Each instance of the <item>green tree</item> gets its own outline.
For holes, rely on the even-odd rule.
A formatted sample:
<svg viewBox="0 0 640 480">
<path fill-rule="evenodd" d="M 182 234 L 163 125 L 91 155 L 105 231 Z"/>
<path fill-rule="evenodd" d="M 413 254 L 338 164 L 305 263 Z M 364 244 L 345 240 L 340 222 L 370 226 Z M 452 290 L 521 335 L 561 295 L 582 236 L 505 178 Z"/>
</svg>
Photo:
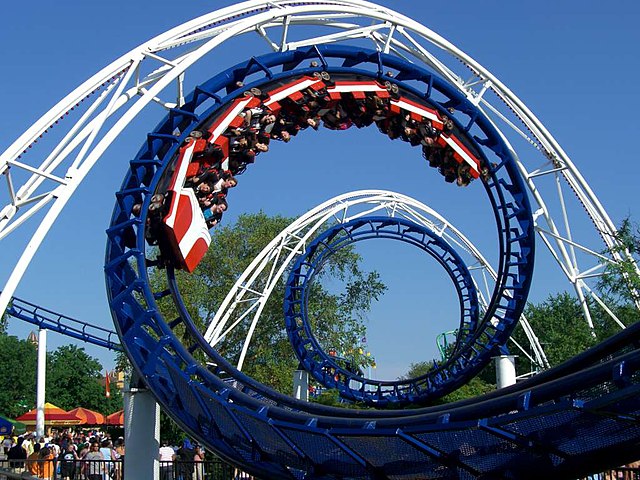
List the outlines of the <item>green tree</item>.
<svg viewBox="0 0 640 480">
<path fill-rule="evenodd" d="M 472 378 L 469 382 L 458 389 L 444 396 L 435 403 L 439 403 L 444 404 L 478 396 L 488 393 L 496 389 L 496 384 L 485 381 L 480 374 L 479 376 Z"/>
<path fill-rule="evenodd" d="M 0 332 L 1 334 L 5 334 L 8 326 L 8 324 L 10 317 L 8 311 L 12 306 L 13 300 L 12 298 L 9 302 L 5 311 L 0 317 Z"/>
<path fill-rule="evenodd" d="M 0 414 L 13 418 L 17 417 L 35 406 L 36 365 L 37 361 L 36 347 L 27 340 L 20 340 L 16 337 L 0 333 Z"/>
<path fill-rule="evenodd" d="M 612 254 L 617 253 L 623 255 L 623 260 L 617 263 L 608 263 L 598 286 L 606 295 L 609 301 L 622 309 L 628 322 L 634 322 L 640 319 L 635 303 L 640 293 L 640 277 L 638 273 L 638 263 L 640 263 L 640 226 L 629 218 L 625 218 L 621 224 L 615 235 L 617 242 L 616 246 L 608 252 Z"/>
<path fill-rule="evenodd" d="M 529 304 L 524 312 L 542 344 L 551 366 L 555 366 L 621 330 L 612 320 L 609 312 L 605 311 L 598 303 L 589 298 L 585 300 L 588 304 L 594 328 L 590 329 L 584 316 L 582 307 L 578 299 L 566 293 L 550 295 L 547 300 L 538 304 Z M 640 290 L 640 277 L 636 266 L 640 260 L 640 227 L 629 218 L 625 218 L 615 234 L 617 245 L 605 253 L 622 255 L 623 260 L 616 263 L 607 263 L 605 270 L 597 286 L 601 297 L 608 307 L 623 324 L 628 326 L 640 320 L 640 312 L 636 306 L 637 294 Z M 521 345 L 526 345 L 527 341 L 521 329 L 516 329 L 514 336 Z M 526 368 L 524 358 L 519 358 L 519 371 Z"/>
<path fill-rule="evenodd" d="M 559 294 L 551 295 L 544 301 L 537 304 L 528 304 L 525 310 L 525 315 L 539 340 L 544 350 L 551 368 L 584 351 L 621 330 L 611 319 L 609 313 L 603 310 L 601 306 L 594 301 L 587 299 L 593 325 L 593 331 L 589 326 L 583 312 L 580 301 L 575 297 L 565 292 Z M 636 308 L 631 304 L 618 304 L 614 303 L 608 304 L 616 316 L 624 323 L 628 325 L 633 322 L 637 312 Z M 520 355 L 517 360 L 517 372 L 522 373 L 527 372 L 532 366 L 524 355 Z M 513 337 L 522 346 L 528 345 L 528 341 L 522 329 L 518 327 L 514 332 Z"/>
<path fill-rule="evenodd" d="M 162 408 L 160 411 L 160 434 L 161 440 L 166 440 L 171 445 L 179 446 L 185 438 L 191 438 L 191 435 L 187 433 L 176 423 L 173 420 Z"/>
<path fill-rule="evenodd" d="M 573 357 L 614 333 L 615 329 L 610 321 L 606 318 L 607 314 L 596 304 L 590 305 L 594 324 L 594 331 L 590 329 L 584 317 L 582 308 L 578 299 L 566 293 L 551 295 L 544 301 L 537 304 L 529 303 L 525 310 L 525 315 L 543 347 L 551 367 L 555 366 Z M 477 376 L 464 386 L 434 403 L 446 403 L 483 394 L 495 389 L 495 367 L 492 361 Z M 412 365 L 404 378 L 413 378 L 427 373 L 432 367 L 432 362 L 420 362 Z M 518 355 L 516 359 L 516 372 L 520 374 L 528 372 L 532 366 L 526 356 Z M 522 328 L 516 328 L 512 336 L 520 345 L 525 346 L 529 343 Z M 514 354 L 519 353 L 510 346 Z"/>
<path fill-rule="evenodd" d="M 578 299 L 566 293 L 563 293 L 549 296 L 547 300 L 538 304 L 528 304 L 525 310 L 525 314 L 533 330 L 539 338 L 551 367 L 555 366 L 589 348 L 598 342 L 584 317 L 582 308 Z M 523 338 L 515 338 L 522 345 L 527 345 L 528 341 Z"/>
<path fill-rule="evenodd" d="M 111 395 L 108 399 L 105 395 L 103 367 L 98 360 L 88 355 L 83 348 L 73 345 L 63 345 L 48 355 L 47 364 L 46 389 L 47 401 L 67 410 L 79 407 L 83 407 L 107 414 L 122 409 L 122 396 L 118 388 L 111 388 Z"/>
<path fill-rule="evenodd" d="M 130 362 L 124 351 L 120 351 L 116 353 L 115 362 L 115 370 L 124 374 L 125 378 L 131 377 L 133 370 Z"/>
<path fill-rule="evenodd" d="M 473 378 L 466 384 L 454 391 L 438 399 L 435 399 L 428 404 L 430 405 L 439 405 L 453 402 L 468 398 L 475 397 L 495 390 L 496 385 L 485 378 L 488 376 L 484 371 L 481 374 Z M 411 364 L 407 373 L 400 378 L 407 379 L 416 378 L 426 374 L 433 368 L 433 361 L 423 361 Z"/>
<path fill-rule="evenodd" d="M 294 219 L 278 216 L 268 216 L 262 213 L 241 215 L 235 224 L 216 228 L 213 233 L 211 245 L 207 254 L 193 274 L 189 275 L 178 272 L 181 295 L 188 310 L 202 331 L 206 328 L 206 321 L 213 316 L 238 277 L 261 250 Z M 309 315 L 313 326 L 322 321 L 322 328 L 316 328 L 314 332 L 325 349 L 332 347 L 344 352 L 351 351 L 365 332 L 364 317 L 372 302 L 378 298 L 386 288 L 375 272 L 364 272 L 360 266 L 361 258 L 351 249 L 345 248 L 332 257 L 330 261 L 311 288 L 309 296 Z M 266 305 L 256 328 L 243 370 L 255 379 L 289 395 L 292 390 L 292 373 L 298 364 L 287 337 L 283 320 L 284 279 L 281 279 Z M 248 324 L 240 324 L 217 347 L 221 354 L 232 361 L 238 357 L 248 328 Z M 340 293 L 329 292 L 322 284 L 322 277 L 333 275 L 344 282 L 345 290 Z M 168 298 L 160 303 L 165 318 L 175 318 L 176 313 Z M 152 280 L 158 289 L 163 289 L 162 273 L 158 273 Z M 356 360 L 364 362 L 373 360 L 363 358 Z"/>
</svg>

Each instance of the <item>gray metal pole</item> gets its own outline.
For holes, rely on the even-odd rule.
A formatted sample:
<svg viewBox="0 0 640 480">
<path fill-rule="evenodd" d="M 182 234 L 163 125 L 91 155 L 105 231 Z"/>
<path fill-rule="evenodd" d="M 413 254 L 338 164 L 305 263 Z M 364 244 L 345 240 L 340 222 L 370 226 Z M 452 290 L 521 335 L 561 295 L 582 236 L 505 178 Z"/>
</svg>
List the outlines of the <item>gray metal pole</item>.
<svg viewBox="0 0 640 480">
<path fill-rule="evenodd" d="M 499 356 L 493 357 L 495 362 L 496 372 L 496 380 L 497 388 L 500 389 L 512 385 L 516 383 L 516 378 L 515 355 L 501 355 Z"/>
<path fill-rule="evenodd" d="M 159 480 L 160 418 L 160 409 L 152 394 L 146 389 L 141 387 L 139 381 L 125 382 L 124 399 L 125 444 L 126 450 L 124 465 L 125 478 L 130 479 L 140 479 Z"/>
<path fill-rule="evenodd" d="M 36 436 L 38 439 L 45 436 L 45 414 L 44 410 L 45 406 L 46 365 L 46 329 L 38 329 L 38 335 L 37 358 L 37 374 L 36 411 Z"/>
<path fill-rule="evenodd" d="M 309 373 L 305 370 L 296 370 L 293 377 L 294 391 L 294 397 L 299 400 L 308 401 Z"/>
</svg>

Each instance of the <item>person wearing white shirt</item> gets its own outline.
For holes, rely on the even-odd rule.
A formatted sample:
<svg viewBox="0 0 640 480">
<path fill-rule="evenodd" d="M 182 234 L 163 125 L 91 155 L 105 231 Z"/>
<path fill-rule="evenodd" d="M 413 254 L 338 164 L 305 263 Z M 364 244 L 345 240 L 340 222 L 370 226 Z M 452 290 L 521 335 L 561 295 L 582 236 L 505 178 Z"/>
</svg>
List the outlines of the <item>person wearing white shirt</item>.
<svg viewBox="0 0 640 480">
<path fill-rule="evenodd" d="M 175 460 L 176 456 L 175 452 L 173 448 L 169 446 L 167 441 L 163 439 L 162 444 L 159 450 L 160 472 L 160 480 L 173 480 L 173 463 Z"/>
</svg>

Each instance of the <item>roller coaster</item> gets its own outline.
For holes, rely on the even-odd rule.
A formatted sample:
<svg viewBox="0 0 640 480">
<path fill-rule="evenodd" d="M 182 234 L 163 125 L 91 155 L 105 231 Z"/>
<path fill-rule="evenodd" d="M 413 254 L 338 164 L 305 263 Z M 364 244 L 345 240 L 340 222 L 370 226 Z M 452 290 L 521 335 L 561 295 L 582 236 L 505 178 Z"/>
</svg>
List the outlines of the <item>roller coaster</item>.
<svg viewBox="0 0 640 480">
<path fill-rule="evenodd" d="M 624 326 L 590 283 L 610 264 L 634 259 L 620 247 L 612 221 L 573 163 L 544 126 L 515 95 L 484 67 L 431 30 L 392 10 L 362 0 L 266 1 L 253 0 L 216 11 L 170 30 L 120 58 L 73 91 L 20 137 L 0 158 L 0 171 L 8 178 L 8 203 L 0 213 L 0 240 L 6 237 L 40 210 L 48 209 L 0 296 L 3 311 L 39 244 L 79 184 L 108 146 L 149 102 L 160 102 L 169 110 L 130 161 L 107 231 L 105 274 L 109 303 L 121 345 L 141 378 L 167 413 L 188 432 L 227 461 L 261 478 L 390 478 L 571 478 L 636 460 L 640 437 L 638 385 L 640 325 Z M 461 186 L 481 192 L 493 215 L 497 257 L 494 262 L 446 218 L 416 198 L 384 190 L 351 191 L 310 209 L 262 250 L 238 280 L 202 333 L 182 300 L 176 270 L 195 271 L 225 210 L 233 208 L 230 178 L 251 174 L 252 164 L 267 156 L 269 142 L 301 141 L 319 127 L 337 131 L 375 127 L 390 138 L 410 144 L 406 158 L 428 163 L 426 176 L 447 184 L 454 195 Z M 457 336 L 447 357 L 422 377 L 389 381 L 375 380 L 337 360 L 317 339 L 307 311 L 311 283 L 333 255 L 359 241 L 400 241 L 426 253 L 446 272 L 457 294 L 460 314 Z M 532 361 L 548 368 L 545 353 L 523 314 L 541 245 L 551 254 L 581 301 L 586 322 L 593 328 L 591 306 L 600 305 L 622 331 L 565 363 L 512 386 L 484 396 L 446 405 L 416 408 L 457 389 L 508 348 L 512 332 L 520 323 L 531 343 Z M 241 372 L 263 306 L 279 279 L 287 277 L 282 320 L 299 363 L 323 386 L 337 389 L 344 398 L 365 403 L 370 408 L 356 411 L 303 402 L 282 394 Z M 259 52 L 195 85 L 191 94 L 183 95 L 184 76 L 190 67 L 231 38 L 257 34 L 272 52 Z M 32 144 L 77 103 L 98 91 L 100 95 L 39 166 L 29 166 L 22 158 Z M 582 240 L 571 230 L 562 187 L 549 192 L 546 181 L 569 189 L 596 230 L 593 238 Z M 240 323 L 249 331 L 237 362 L 223 356 L 218 347 Z M 514 146 L 512 135 L 525 139 L 544 165 L 532 167 Z M 14 300 L 8 312 L 54 323 Z M 15 169 L 27 170 L 31 177 L 17 191 L 12 183 Z M 176 101 L 162 101 L 161 94 L 174 81 L 179 86 Z M 159 303 L 170 303 L 176 317 L 164 318 Z M 561 205 L 561 221 L 555 221 L 551 203 Z M 214 178 L 207 189 L 200 189 L 204 175 Z M 463 81 L 458 69 L 472 73 L 473 81 Z M 64 178 L 56 174 L 63 165 L 69 168 Z M 162 287 L 149 279 L 162 276 Z"/>
</svg>

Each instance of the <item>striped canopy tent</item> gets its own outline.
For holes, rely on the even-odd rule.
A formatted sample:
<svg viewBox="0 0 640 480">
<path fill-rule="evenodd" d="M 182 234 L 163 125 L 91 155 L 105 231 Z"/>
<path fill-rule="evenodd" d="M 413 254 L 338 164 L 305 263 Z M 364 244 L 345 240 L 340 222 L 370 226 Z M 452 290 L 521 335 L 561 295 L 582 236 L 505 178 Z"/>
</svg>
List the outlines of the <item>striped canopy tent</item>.
<svg viewBox="0 0 640 480">
<path fill-rule="evenodd" d="M 86 425 L 101 425 L 105 423 L 105 418 L 103 414 L 81 407 L 79 407 L 69 411 L 68 413 L 73 415 L 82 420 L 81 424 Z"/>
<path fill-rule="evenodd" d="M 104 422 L 108 425 L 114 425 L 123 426 L 124 424 L 124 410 L 120 410 L 107 416 L 106 418 L 106 422 Z"/>
<path fill-rule="evenodd" d="M 50 403 L 45 403 L 44 410 L 44 421 L 45 425 L 57 425 L 61 426 L 74 425 L 82 424 L 82 420 L 58 407 Z M 25 424 L 26 425 L 36 425 L 37 409 L 33 409 L 17 418 L 16 420 Z"/>
</svg>

